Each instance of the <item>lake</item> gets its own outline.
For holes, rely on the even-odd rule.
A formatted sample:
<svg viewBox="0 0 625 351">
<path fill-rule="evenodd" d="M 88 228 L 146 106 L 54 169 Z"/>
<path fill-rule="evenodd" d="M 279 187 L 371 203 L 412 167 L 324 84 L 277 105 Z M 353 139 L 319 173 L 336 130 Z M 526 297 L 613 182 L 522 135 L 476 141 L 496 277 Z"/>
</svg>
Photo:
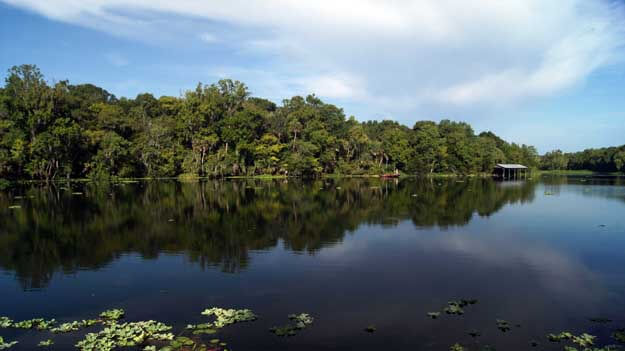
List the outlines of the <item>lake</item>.
<svg viewBox="0 0 625 351">
<path fill-rule="evenodd" d="M 181 183 L 173 180 L 129 182 L 108 185 L 85 183 L 58 183 L 51 187 L 27 186 L 0 194 L 0 315 L 19 320 L 37 317 L 55 318 L 61 322 L 97 317 L 103 309 L 124 308 L 127 321 L 154 319 L 173 326 L 176 334 L 186 326 L 210 320 L 199 313 L 208 307 L 249 308 L 260 317 L 255 321 L 228 326 L 202 339 L 220 338 L 235 350 L 448 350 L 455 342 L 475 351 L 489 345 L 498 350 L 528 350 L 533 339 L 539 343 L 537 350 L 561 350 L 564 344 L 550 343 L 545 335 L 565 331 L 595 334 L 600 345 L 617 343 L 610 337 L 613 329 L 625 327 L 625 179 L 604 177 L 541 177 L 526 181 L 498 182 L 488 179 L 409 179 L 236 180 Z M 52 349 L 70 349 L 88 331 L 98 331 L 97 326 L 78 333 L 58 335 L 31 330 L 0 329 L 3 339 L 20 341 L 11 350 L 35 350 L 37 342 L 51 337 L 57 343 Z M 268 328 L 289 324 L 288 314 L 305 312 L 314 317 L 314 323 L 291 337 L 277 337 Z M 477 299 L 477 304 L 465 306 L 463 315 L 447 315 L 443 311 L 450 300 Z M 511 330 L 504 333 L 497 328 L 496 319 L 508 320 Z M 611 323 L 593 323 L 588 318 L 609 318 Z M 439 319 L 428 318 L 427 312 L 442 312 Z M 375 325 L 375 333 L 363 331 L 368 325 Z M 474 330 L 482 334 L 476 338 L 467 334 Z"/>
</svg>

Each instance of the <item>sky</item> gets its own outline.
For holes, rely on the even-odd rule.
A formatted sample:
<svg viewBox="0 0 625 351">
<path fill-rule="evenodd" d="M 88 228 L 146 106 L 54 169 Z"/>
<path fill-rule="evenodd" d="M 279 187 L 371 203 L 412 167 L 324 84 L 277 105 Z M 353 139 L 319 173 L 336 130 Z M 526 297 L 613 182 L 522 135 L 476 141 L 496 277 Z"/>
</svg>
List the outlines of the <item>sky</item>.
<svg viewBox="0 0 625 351">
<path fill-rule="evenodd" d="M 477 132 L 490 130 L 509 141 L 536 146 L 540 153 L 555 149 L 570 151 L 625 144 L 625 1 L 609 0 L 315 0 L 133 0 L 0 0 L 0 71 L 21 64 L 36 64 L 50 82 L 68 79 L 72 84 L 93 83 L 120 97 L 134 97 L 141 92 L 177 96 L 201 83 L 213 83 L 224 77 L 243 81 L 254 95 L 278 102 L 293 96 L 314 93 L 324 101 L 335 104 L 360 121 L 390 119 L 412 127 L 415 121 L 448 119 L 469 122 Z"/>
</svg>

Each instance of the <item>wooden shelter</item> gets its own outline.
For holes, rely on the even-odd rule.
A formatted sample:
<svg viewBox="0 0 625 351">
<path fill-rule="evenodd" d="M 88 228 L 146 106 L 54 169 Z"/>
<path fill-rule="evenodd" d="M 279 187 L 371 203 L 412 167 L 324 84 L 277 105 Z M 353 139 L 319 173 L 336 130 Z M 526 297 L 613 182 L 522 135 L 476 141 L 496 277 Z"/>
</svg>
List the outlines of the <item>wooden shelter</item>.
<svg viewBox="0 0 625 351">
<path fill-rule="evenodd" d="M 517 164 L 496 164 L 493 170 L 493 175 L 500 178 L 505 179 L 516 179 L 520 177 L 526 178 L 529 168 L 523 165 Z"/>
</svg>

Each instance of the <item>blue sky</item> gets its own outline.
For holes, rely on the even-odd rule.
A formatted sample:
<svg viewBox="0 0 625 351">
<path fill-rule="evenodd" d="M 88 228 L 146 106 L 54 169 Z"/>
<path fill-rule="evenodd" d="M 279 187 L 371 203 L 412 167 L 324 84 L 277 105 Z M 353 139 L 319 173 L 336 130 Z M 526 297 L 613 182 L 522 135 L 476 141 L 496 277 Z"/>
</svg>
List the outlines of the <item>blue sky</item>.
<svg viewBox="0 0 625 351">
<path fill-rule="evenodd" d="M 94 83 L 119 96 L 133 97 L 139 92 L 176 96 L 200 82 L 211 83 L 225 77 L 244 81 L 254 94 L 278 102 L 293 95 L 314 93 L 360 120 L 393 119 L 410 126 L 417 120 L 446 118 L 469 122 L 477 131 L 490 130 L 510 141 L 534 145 L 542 152 L 557 148 L 567 151 L 625 144 L 625 10 L 621 2 L 597 0 L 514 0 L 496 1 L 372 0 L 314 1 L 263 0 L 178 0 L 174 2 L 162 0 L 46 0 L 0 0 L 0 69 L 26 63 L 38 64 L 49 81 L 68 79 L 73 83 Z"/>
</svg>

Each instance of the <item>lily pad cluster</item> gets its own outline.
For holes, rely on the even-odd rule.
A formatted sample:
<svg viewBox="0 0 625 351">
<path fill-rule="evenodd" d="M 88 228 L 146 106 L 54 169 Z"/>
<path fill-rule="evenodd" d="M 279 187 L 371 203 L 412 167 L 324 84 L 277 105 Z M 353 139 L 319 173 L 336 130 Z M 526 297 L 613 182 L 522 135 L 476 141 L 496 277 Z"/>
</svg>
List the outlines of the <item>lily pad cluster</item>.
<svg viewBox="0 0 625 351">
<path fill-rule="evenodd" d="M 573 334 L 569 332 L 562 332 L 558 334 L 555 334 L 551 333 L 547 335 L 548 340 L 552 342 L 559 342 L 572 339 L 573 338 Z"/>
<path fill-rule="evenodd" d="M 125 315 L 125 311 L 122 309 L 112 309 L 103 312 L 99 315 L 104 319 L 111 320 L 117 320 L 121 319 Z"/>
<path fill-rule="evenodd" d="M 511 330 L 511 328 L 509 322 L 505 320 L 500 319 L 496 319 L 496 324 L 498 329 L 503 332 L 507 332 L 507 331 Z"/>
<path fill-rule="evenodd" d="M 31 329 L 44 330 L 49 330 L 56 323 L 56 319 L 46 320 L 43 318 L 36 318 L 15 322 L 7 317 L 0 317 L 0 327 L 5 328 Z"/>
<path fill-rule="evenodd" d="M 13 346 L 18 343 L 17 341 L 7 342 L 1 337 L 0 338 L 0 350 L 8 349 L 9 348 Z"/>
<path fill-rule="evenodd" d="M 40 341 L 37 346 L 40 347 L 49 347 L 53 345 L 54 343 L 55 342 L 51 339 L 47 339 L 47 340 Z"/>
<path fill-rule="evenodd" d="M 613 338 L 620 343 L 621 343 L 625 344 L 625 329 L 617 329 L 612 335 Z"/>
<path fill-rule="evenodd" d="M 92 326 L 101 322 L 100 320 L 92 319 L 88 319 L 90 320 L 74 321 L 60 324 L 58 327 L 52 328 L 49 330 L 54 333 L 67 333 L 77 331 L 83 328 Z"/>
<path fill-rule="evenodd" d="M 237 309 L 226 309 L 214 307 L 215 308 L 205 309 L 201 314 L 206 316 L 210 316 L 214 315 L 216 319 L 212 324 L 217 328 L 221 328 L 228 325 L 240 322 L 254 321 L 258 318 L 251 310 L 247 309 L 235 310 Z"/>
<path fill-rule="evenodd" d="M 462 299 L 456 300 L 449 301 L 447 305 L 443 310 L 446 314 L 453 315 L 462 315 L 465 313 L 464 308 L 467 306 L 476 304 L 479 301 L 476 299 Z M 440 312 L 428 312 L 427 314 L 430 318 L 435 319 L 440 316 Z"/>
<path fill-rule="evenodd" d="M 298 331 L 303 329 L 314 322 L 314 318 L 305 312 L 300 314 L 291 314 L 287 317 L 295 323 L 282 326 L 278 327 L 275 326 L 269 329 L 271 332 L 278 336 L 292 336 L 296 335 Z"/>
<path fill-rule="evenodd" d="M 118 347 L 139 346 L 144 344 L 149 341 L 155 341 L 174 340 L 174 335 L 170 333 L 171 327 L 159 322 L 151 320 L 150 321 L 132 322 L 119 324 L 116 322 L 112 322 L 104 329 L 97 333 L 90 333 L 86 335 L 84 339 L 78 342 L 75 346 L 84 351 L 109 351 Z"/>
<path fill-rule="evenodd" d="M 582 335 L 575 335 L 569 332 L 562 332 L 558 334 L 550 334 L 547 336 L 550 341 L 554 342 L 569 341 L 580 346 L 582 351 L 606 351 L 616 349 L 612 346 L 608 346 L 601 348 L 593 348 L 594 342 L 596 338 L 595 336 L 585 333 L 580 334 Z M 564 347 L 565 351 L 579 351 L 576 347 L 566 345 Z"/>
<path fill-rule="evenodd" d="M 200 351 L 228 351 L 224 348 L 227 344 L 221 341 L 218 339 L 211 339 L 208 347 L 206 344 L 197 342 L 190 338 L 182 336 L 179 336 L 171 341 L 169 345 L 162 348 L 159 351 L 191 350 Z M 156 346 L 147 346 L 143 351 L 156 351 Z"/>
<path fill-rule="evenodd" d="M 455 344 L 450 347 L 450 351 L 463 351 L 466 349 L 463 346 L 457 343 Z"/>
<path fill-rule="evenodd" d="M 225 348 L 227 344 L 218 339 L 211 339 L 207 345 L 204 343 L 199 342 L 187 337 L 179 336 L 171 341 L 169 345 L 159 349 L 159 351 L 173 351 L 182 350 L 205 351 L 229 351 Z M 151 345 L 144 348 L 144 351 L 156 351 L 156 346 Z"/>
<path fill-rule="evenodd" d="M 217 332 L 216 327 L 211 323 L 204 323 L 202 324 L 193 325 L 191 324 L 187 325 L 186 328 L 187 330 L 191 330 L 194 335 L 207 334 L 213 334 Z"/>
</svg>

